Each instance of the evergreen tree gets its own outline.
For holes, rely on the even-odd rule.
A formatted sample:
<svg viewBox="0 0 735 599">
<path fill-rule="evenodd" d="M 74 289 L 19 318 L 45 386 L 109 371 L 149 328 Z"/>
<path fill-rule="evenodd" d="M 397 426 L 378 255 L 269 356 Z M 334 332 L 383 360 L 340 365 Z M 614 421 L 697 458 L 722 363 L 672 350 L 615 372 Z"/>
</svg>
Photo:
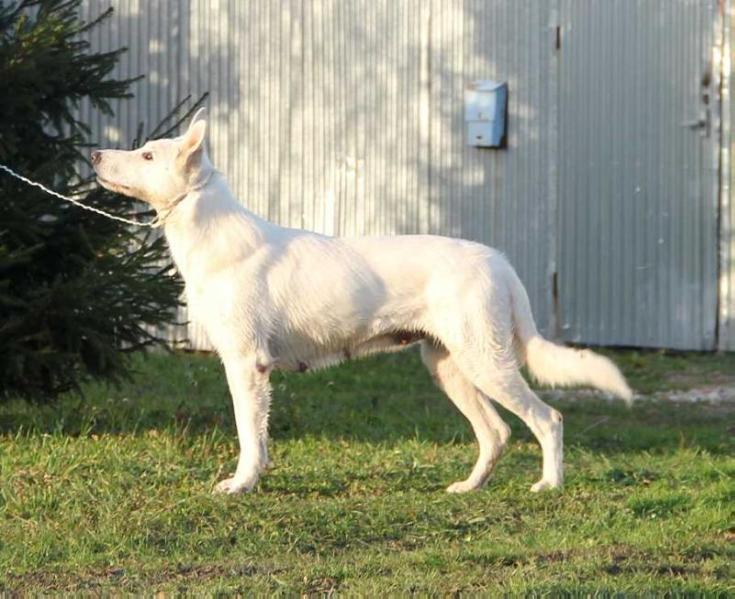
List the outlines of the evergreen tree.
<svg viewBox="0 0 735 599">
<path fill-rule="evenodd" d="M 0 172 L 0 400 L 16 394 L 35 399 L 48 399 L 90 377 L 114 380 L 127 373 L 126 353 L 158 342 L 153 328 L 172 321 L 181 291 L 181 281 L 171 276 L 169 259 L 163 238 L 150 229 L 134 228 L 73 206 Z M 138 208 L 132 200 L 106 191 L 77 175 L 80 163 L 88 158 L 90 129 L 75 116 L 80 100 L 87 98 L 95 108 L 111 115 L 110 100 L 129 97 L 131 80 L 117 80 L 109 75 L 124 49 L 106 53 L 93 52 L 81 35 L 110 15 L 109 11 L 96 21 L 85 24 L 79 21 L 79 0 L 31 0 L 0 4 L 0 163 L 66 195 L 86 194 L 83 202 L 130 219 Z"/>
</svg>

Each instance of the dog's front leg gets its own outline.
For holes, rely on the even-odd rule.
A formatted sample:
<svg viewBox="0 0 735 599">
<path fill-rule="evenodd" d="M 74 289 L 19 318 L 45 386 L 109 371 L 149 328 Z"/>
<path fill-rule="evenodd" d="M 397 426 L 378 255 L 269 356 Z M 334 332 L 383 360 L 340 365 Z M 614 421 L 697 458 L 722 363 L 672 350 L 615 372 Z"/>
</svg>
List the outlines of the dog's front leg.
<svg viewBox="0 0 735 599">
<path fill-rule="evenodd" d="M 228 382 L 233 402 L 240 449 L 240 455 L 234 476 L 217 484 L 214 491 L 231 494 L 250 491 L 256 484 L 260 474 L 265 468 L 268 462 L 267 449 L 267 428 L 271 389 L 269 381 L 270 368 L 268 363 L 256 355 L 235 355 L 223 357 Z"/>
</svg>

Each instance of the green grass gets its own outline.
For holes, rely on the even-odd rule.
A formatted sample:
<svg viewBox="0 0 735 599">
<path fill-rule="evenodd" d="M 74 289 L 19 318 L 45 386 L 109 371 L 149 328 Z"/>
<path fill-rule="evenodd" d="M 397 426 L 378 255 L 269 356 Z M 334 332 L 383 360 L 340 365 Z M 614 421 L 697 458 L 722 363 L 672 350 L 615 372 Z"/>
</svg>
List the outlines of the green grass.
<svg viewBox="0 0 735 599">
<path fill-rule="evenodd" d="M 519 421 L 505 413 L 513 429 L 512 441 L 491 482 L 480 492 L 460 496 L 443 493 L 446 485 L 467 475 L 476 456 L 472 436 L 462 418 L 432 385 L 415 353 L 377 358 L 318 373 L 274 377 L 271 452 L 276 464 L 252 495 L 232 497 L 211 495 L 213 484 L 234 469 L 237 447 L 231 408 L 220 365 L 214 358 L 200 355 L 152 355 L 136 358 L 137 377 L 117 390 L 93 384 L 51 406 L 32 406 L 20 401 L 0 405 L 0 592 L 109 591 L 269 592 L 310 593 L 337 591 L 352 593 L 490 591 L 494 592 L 621 591 L 733 593 L 735 475 L 734 404 L 685 404 L 643 399 L 628 410 L 620 403 L 588 398 L 552 401 L 565 415 L 567 483 L 563 491 L 532 495 L 528 488 L 540 475 L 540 449 Z M 636 389 L 645 393 L 695 387 L 733 379 L 735 355 L 666 354 L 651 352 L 614 352 Z"/>
</svg>

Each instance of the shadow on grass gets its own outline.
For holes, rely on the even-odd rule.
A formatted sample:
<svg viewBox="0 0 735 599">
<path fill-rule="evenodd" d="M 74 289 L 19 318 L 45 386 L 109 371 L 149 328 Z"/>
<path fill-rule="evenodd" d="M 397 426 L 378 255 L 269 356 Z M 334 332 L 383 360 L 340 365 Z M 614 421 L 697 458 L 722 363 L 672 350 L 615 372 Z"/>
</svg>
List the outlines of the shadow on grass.
<svg viewBox="0 0 735 599">
<path fill-rule="evenodd" d="M 441 444 L 473 442 L 469 426 L 445 397 L 434 386 L 415 351 L 397 355 L 380 356 L 320 372 L 299 375 L 275 373 L 272 379 L 274 394 L 270 430 L 274 440 L 312 437 L 391 444 L 404 439 L 417 439 Z M 31 405 L 19 399 L 0 405 L 0 434 L 45 433 L 71 435 L 140 433 L 153 429 L 185 428 L 190 433 L 204 433 L 218 427 L 235 436 L 232 409 L 221 366 L 214 356 L 193 354 L 135 356 L 136 379 L 116 389 L 90 383 L 80 395 L 70 393 L 51 405 Z M 627 409 L 621 402 L 585 398 L 551 401 L 565 416 L 565 439 L 567 447 L 578 447 L 604 453 L 636 451 L 667 452 L 688 446 L 718 453 L 733 451 L 732 418 L 735 408 L 732 404 L 689 404 L 644 400 Z M 531 434 L 516 417 L 504 411 L 503 416 L 512 427 L 514 440 L 532 440 Z"/>
</svg>

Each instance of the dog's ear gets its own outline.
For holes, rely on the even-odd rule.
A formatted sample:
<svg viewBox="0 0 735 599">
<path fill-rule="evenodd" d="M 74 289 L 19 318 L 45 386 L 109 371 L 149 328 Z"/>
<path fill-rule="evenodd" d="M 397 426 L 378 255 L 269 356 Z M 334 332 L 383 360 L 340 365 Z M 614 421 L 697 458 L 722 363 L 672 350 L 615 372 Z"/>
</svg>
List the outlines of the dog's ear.
<svg viewBox="0 0 735 599">
<path fill-rule="evenodd" d="M 194 120 L 183 137 L 179 151 L 179 155 L 185 162 L 188 167 L 198 162 L 201 158 L 204 147 L 204 142 L 206 131 L 206 121 L 202 120 Z"/>
<path fill-rule="evenodd" d="M 191 120 L 189 125 L 189 129 L 191 129 L 197 121 L 201 120 L 205 120 L 204 117 L 206 113 L 206 107 L 202 106 L 195 112 Z"/>
</svg>

